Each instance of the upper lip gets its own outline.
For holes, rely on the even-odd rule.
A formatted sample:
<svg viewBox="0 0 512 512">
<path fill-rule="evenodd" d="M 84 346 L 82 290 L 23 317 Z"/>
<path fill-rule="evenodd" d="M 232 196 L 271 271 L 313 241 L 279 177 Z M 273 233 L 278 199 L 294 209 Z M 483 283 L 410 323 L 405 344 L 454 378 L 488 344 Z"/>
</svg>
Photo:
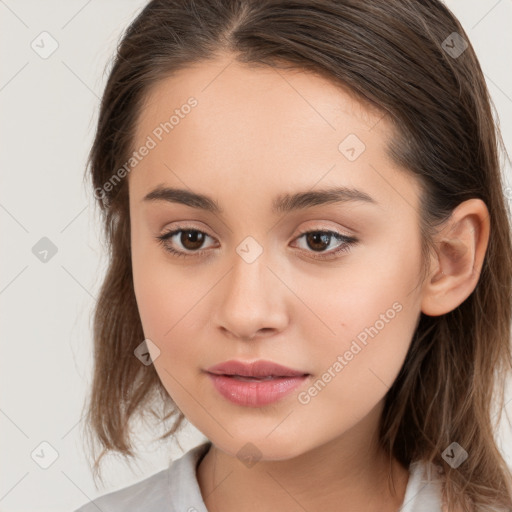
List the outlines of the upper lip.
<svg viewBox="0 0 512 512">
<path fill-rule="evenodd" d="M 251 377 L 265 377 L 269 376 L 282 377 L 289 377 L 308 375 L 307 372 L 286 367 L 270 361 L 262 360 L 251 362 L 246 362 L 235 360 L 231 360 L 217 364 L 207 369 L 206 372 L 222 375 L 233 375 Z"/>
</svg>

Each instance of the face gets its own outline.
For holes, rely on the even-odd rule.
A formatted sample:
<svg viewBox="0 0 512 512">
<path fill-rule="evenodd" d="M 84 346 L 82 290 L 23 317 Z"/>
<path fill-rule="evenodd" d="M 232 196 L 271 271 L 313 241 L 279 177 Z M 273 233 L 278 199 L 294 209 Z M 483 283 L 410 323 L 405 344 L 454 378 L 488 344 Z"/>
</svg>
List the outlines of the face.
<svg viewBox="0 0 512 512">
<path fill-rule="evenodd" d="M 188 68 L 158 83 L 149 93 L 138 124 L 134 146 L 141 158 L 128 174 L 133 274 L 137 305 L 159 378 L 178 407 L 191 422 L 220 449 L 233 455 L 251 441 L 266 459 L 283 459 L 299 455 L 352 432 L 382 404 L 404 361 L 421 309 L 421 249 L 418 212 L 420 187 L 415 180 L 393 164 L 386 154 L 386 145 L 392 135 L 391 126 L 381 113 L 359 103 L 346 91 L 313 74 L 251 67 L 220 59 Z M 218 391 L 206 369 L 229 360 L 275 362 L 309 376 L 292 380 L 295 387 L 270 403 L 235 404 Z M 199 200 L 188 204 L 169 192 L 144 199 L 159 186 L 208 196 L 218 210 L 199 208 Z M 282 201 L 295 195 L 336 189 L 352 189 L 352 195 L 319 197 L 314 201 Z M 249 391 L 249 397 L 268 398 L 268 393 Z M 238 387 L 255 388 L 263 383 L 238 383 Z"/>
</svg>

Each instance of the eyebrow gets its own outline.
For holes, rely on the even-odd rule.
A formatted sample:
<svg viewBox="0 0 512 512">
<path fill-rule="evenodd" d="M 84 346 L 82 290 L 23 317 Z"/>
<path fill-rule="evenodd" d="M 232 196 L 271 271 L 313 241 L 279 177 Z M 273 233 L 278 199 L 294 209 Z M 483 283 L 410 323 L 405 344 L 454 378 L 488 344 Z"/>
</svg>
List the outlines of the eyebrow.
<svg viewBox="0 0 512 512">
<path fill-rule="evenodd" d="M 377 205 L 379 204 L 375 199 L 363 191 L 354 188 L 340 187 L 328 188 L 312 191 L 302 191 L 291 194 L 288 193 L 277 196 L 272 203 L 272 213 L 287 213 L 293 211 L 308 209 L 315 206 L 335 203 L 360 202 Z M 143 197 L 143 201 L 164 201 L 181 204 L 194 208 L 222 215 L 224 211 L 214 199 L 206 195 L 194 192 L 184 189 L 168 187 L 160 185 Z"/>
</svg>

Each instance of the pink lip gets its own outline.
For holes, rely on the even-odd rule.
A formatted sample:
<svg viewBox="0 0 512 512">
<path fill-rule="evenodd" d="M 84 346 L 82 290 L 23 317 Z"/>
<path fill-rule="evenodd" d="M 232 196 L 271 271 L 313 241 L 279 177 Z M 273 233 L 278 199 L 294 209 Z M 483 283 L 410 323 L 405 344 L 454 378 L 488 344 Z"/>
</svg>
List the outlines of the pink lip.
<svg viewBox="0 0 512 512">
<path fill-rule="evenodd" d="M 232 360 L 208 368 L 207 373 L 217 391 L 227 399 L 238 405 L 253 407 L 259 407 L 276 401 L 284 397 L 304 382 L 310 376 L 305 372 L 292 369 L 267 361 L 258 361 L 251 363 L 244 363 L 236 360 Z M 265 380 L 240 380 L 236 377 L 246 378 L 251 377 L 268 378 Z"/>
<path fill-rule="evenodd" d="M 223 375 L 234 375 L 252 377 L 265 377 L 269 376 L 282 377 L 294 377 L 306 375 L 307 372 L 286 367 L 270 361 L 260 360 L 249 363 L 235 360 L 231 360 L 212 366 L 206 370 L 206 372 Z"/>
</svg>

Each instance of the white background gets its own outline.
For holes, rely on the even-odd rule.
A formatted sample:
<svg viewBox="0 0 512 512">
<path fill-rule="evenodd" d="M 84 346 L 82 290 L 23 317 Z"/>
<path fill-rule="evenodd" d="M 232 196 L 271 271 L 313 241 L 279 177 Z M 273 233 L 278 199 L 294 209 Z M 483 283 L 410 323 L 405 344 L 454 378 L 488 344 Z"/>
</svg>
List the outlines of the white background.
<svg viewBox="0 0 512 512">
<path fill-rule="evenodd" d="M 96 490 L 87 464 L 78 422 L 90 381 L 92 364 L 91 317 L 106 263 L 101 243 L 101 227 L 94 212 L 92 193 L 82 182 L 86 156 L 92 141 L 99 102 L 106 78 L 105 72 L 122 31 L 147 2 L 140 0 L 46 0 L 0 0 L 0 106 L 2 115 L 0 164 L 2 184 L 0 190 L 0 219 L 2 229 L 0 291 L 1 322 L 0 413 L 1 449 L 0 512 L 35 511 L 70 512 L 92 498 L 142 479 L 168 466 L 168 453 L 161 447 L 147 443 L 146 451 L 142 452 L 138 471 L 131 471 L 119 461 L 111 458 L 104 470 L 108 486 Z M 502 132 L 508 151 L 512 155 L 512 30 L 512 0 L 451 0 L 446 3 L 459 18 L 477 52 L 500 119 Z M 205 438 L 193 427 L 188 426 L 180 438 L 181 448 L 171 442 L 170 454 L 173 460 Z M 30 46 L 42 31 L 48 31 L 60 46 L 48 59 L 42 59 Z M 43 441 L 48 441 L 60 455 L 48 469 L 42 469 L 30 456 Z M 46 264 L 32 254 L 32 247 L 43 237 L 48 237 L 59 250 Z M 512 465 L 512 439 L 509 423 L 503 422 L 499 442 L 508 462 Z M 505 169 L 506 186 L 512 185 L 508 163 Z M 506 410 L 512 411 L 512 400 Z"/>
</svg>

